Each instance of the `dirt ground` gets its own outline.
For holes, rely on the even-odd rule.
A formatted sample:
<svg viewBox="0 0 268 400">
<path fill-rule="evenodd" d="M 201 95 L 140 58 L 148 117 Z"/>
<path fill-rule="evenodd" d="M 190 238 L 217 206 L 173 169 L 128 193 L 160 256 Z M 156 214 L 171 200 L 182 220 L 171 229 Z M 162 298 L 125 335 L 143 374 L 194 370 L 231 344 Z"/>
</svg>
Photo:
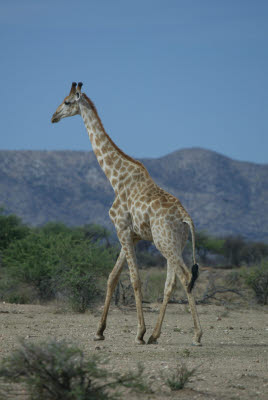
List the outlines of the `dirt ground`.
<svg viewBox="0 0 268 400">
<path fill-rule="evenodd" d="M 76 343 L 86 354 L 99 353 L 110 359 L 108 368 L 116 371 L 134 369 L 140 361 L 144 365 L 146 378 L 155 390 L 155 394 L 135 396 L 128 398 L 164 399 L 268 399 L 268 307 L 241 308 L 210 305 L 199 305 L 198 310 L 204 334 L 201 347 L 190 346 L 193 333 L 192 321 L 186 305 L 169 304 L 158 345 L 145 345 L 141 346 L 134 344 L 136 328 L 136 315 L 135 308 L 111 308 L 106 331 L 106 341 L 94 342 L 93 338 L 102 308 L 81 315 L 63 311 L 59 306 L 19 305 L 0 303 L 0 357 L 6 356 L 17 347 L 19 338 L 35 342 L 45 341 L 49 338 L 66 339 Z M 169 377 L 182 362 L 190 369 L 197 367 L 196 371 L 185 388 L 179 391 L 171 391 L 164 383 L 163 374 Z M 149 337 L 157 317 L 158 303 L 144 306 L 147 331 L 145 339 Z"/>
</svg>

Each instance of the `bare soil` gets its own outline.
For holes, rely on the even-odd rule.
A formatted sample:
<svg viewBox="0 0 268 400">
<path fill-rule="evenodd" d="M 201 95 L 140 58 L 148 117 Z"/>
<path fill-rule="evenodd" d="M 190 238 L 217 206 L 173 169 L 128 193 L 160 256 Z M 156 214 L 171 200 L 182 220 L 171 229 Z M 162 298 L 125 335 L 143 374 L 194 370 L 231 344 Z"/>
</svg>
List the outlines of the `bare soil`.
<svg viewBox="0 0 268 400">
<path fill-rule="evenodd" d="M 82 314 L 67 313 L 56 305 L 47 306 L 33 305 L 19 305 L 0 303 L 0 358 L 9 355 L 19 344 L 19 337 L 34 342 L 41 342 L 49 338 L 64 339 L 74 342 L 88 355 L 94 353 L 102 354 L 109 359 L 108 369 L 119 371 L 125 371 L 136 368 L 139 362 L 145 366 L 145 377 L 155 391 L 155 394 L 128 395 L 128 398 L 165 399 L 268 399 L 268 307 L 240 308 L 230 308 L 214 305 L 199 305 L 198 310 L 204 333 L 201 347 L 190 346 L 193 333 L 192 320 L 186 305 L 169 304 L 164 322 L 162 334 L 157 345 L 136 345 L 134 341 L 136 330 L 136 314 L 135 307 L 121 308 L 111 307 L 104 341 L 94 343 L 93 339 L 101 312 L 101 308 Z M 169 377 L 182 362 L 190 369 L 197 367 L 197 370 L 183 390 L 172 392 L 165 383 L 164 375 Z M 149 337 L 157 317 L 158 304 L 151 304 L 144 307 L 147 330 L 145 339 Z"/>
</svg>

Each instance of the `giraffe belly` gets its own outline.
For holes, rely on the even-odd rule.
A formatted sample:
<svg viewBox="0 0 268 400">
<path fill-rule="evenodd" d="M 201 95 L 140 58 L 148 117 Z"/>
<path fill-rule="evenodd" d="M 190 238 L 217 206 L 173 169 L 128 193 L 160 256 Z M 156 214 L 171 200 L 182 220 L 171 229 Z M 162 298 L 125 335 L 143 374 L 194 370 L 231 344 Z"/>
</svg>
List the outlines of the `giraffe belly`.
<svg viewBox="0 0 268 400">
<path fill-rule="evenodd" d="M 139 236 L 142 240 L 147 240 L 152 241 L 152 234 L 149 221 L 148 222 L 146 221 L 141 222 L 136 218 L 134 216 L 132 223 L 134 233 Z"/>
</svg>

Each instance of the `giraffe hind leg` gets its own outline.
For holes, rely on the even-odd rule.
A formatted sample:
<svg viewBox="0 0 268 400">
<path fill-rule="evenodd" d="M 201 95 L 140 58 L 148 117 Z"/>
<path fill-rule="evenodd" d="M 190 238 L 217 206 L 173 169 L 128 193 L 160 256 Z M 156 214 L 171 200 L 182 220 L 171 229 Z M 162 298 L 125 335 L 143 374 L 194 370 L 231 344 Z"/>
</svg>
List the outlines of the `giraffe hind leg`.
<svg viewBox="0 0 268 400">
<path fill-rule="evenodd" d="M 180 258 L 177 264 L 176 273 L 180 280 L 185 290 L 187 296 L 190 309 L 193 320 L 194 326 L 194 335 L 192 344 L 194 345 L 201 346 L 202 329 L 200 324 L 195 301 L 193 294 L 190 290 L 189 286 L 189 282 L 191 282 L 191 280 L 185 278 L 185 276 L 182 272 L 187 268 L 184 263 L 182 259 L 183 258 Z"/>
<path fill-rule="evenodd" d="M 157 339 L 160 337 L 162 325 L 164 318 L 166 310 L 167 305 L 173 290 L 176 284 L 176 277 L 175 273 L 174 268 L 171 267 L 169 263 L 167 265 L 167 275 L 165 285 L 163 302 L 160 310 L 156 325 L 155 326 L 154 330 L 147 343 L 149 344 L 153 344 L 157 343 Z"/>
</svg>

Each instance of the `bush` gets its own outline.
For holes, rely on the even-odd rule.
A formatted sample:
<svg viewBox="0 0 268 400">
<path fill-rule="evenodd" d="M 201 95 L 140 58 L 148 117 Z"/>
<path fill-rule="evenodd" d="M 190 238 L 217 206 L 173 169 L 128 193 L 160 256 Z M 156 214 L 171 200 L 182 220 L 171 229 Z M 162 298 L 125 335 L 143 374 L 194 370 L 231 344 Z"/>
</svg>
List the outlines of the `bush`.
<svg viewBox="0 0 268 400">
<path fill-rule="evenodd" d="M 166 382 L 172 391 L 175 391 L 183 389 L 184 387 L 188 382 L 190 377 L 196 372 L 196 368 L 195 368 L 191 370 L 188 369 L 185 364 L 181 364 L 176 367 L 175 370 L 171 376 L 166 379 Z"/>
<path fill-rule="evenodd" d="M 144 300 L 147 301 L 152 302 L 156 302 L 160 301 L 161 298 L 162 300 L 165 285 L 166 277 L 166 270 L 162 269 L 151 268 L 150 270 L 146 270 L 142 275 L 143 281 L 142 289 L 143 295 Z"/>
<path fill-rule="evenodd" d="M 61 229 L 59 233 L 49 229 L 49 233 L 45 230 L 33 232 L 23 239 L 13 243 L 3 252 L 3 259 L 6 275 L 17 284 L 25 283 L 31 285 L 37 290 L 38 296 L 41 300 L 47 300 L 55 297 L 56 293 L 60 292 L 67 296 L 70 300 L 71 304 L 75 310 L 84 311 L 94 297 L 99 293 L 98 286 L 98 281 L 102 276 L 106 276 L 113 265 L 114 257 L 113 250 L 81 238 L 82 234 L 77 231 L 65 231 Z"/>
<path fill-rule="evenodd" d="M 108 250 L 104 245 L 99 245 L 88 240 L 71 240 L 71 243 L 64 247 L 59 265 L 58 265 L 54 275 L 54 287 L 65 294 L 69 301 L 73 310 L 80 312 L 84 312 L 94 298 L 95 299 L 101 292 L 102 277 L 107 277 L 114 263 L 115 253 L 112 249 Z"/>
<path fill-rule="evenodd" d="M 8 303 L 23 304 L 32 304 L 36 299 L 37 295 L 36 290 L 29 285 L 20 283 L 15 281 L 14 279 L 8 278 L 4 276 L 0 281 L 0 299 Z"/>
<path fill-rule="evenodd" d="M 11 214 L 12 215 L 4 215 L 4 211 L 3 208 L 0 208 L 0 251 L 2 251 L 7 248 L 10 244 L 16 240 L 19 240 L 27 236 L 30 231 L 30 230 L 27 226 L 22 223 L 20 218 L 15 215 Z"/>
<path fill-rule="evenodd" d="M 37 289 L 38 295 L 41 299 L 50 299 L 53 295 L 53 289 L 51 283 L 54 268 L 60 261 L 60 255 L 55 251 L 58 241 L 62 239 L 60 235 L 56 237 L 53 235 L 46 235 L 42 233 L 33 233 L 33 232 L 23 239 L 12 243 L 9 247 L 3 254 L 3 261 L 7 276 L 11 278 L 18 283 L 25 283 L 30 284 Z"/>
<path fill-rule="evenodd" d="M 93 356 L 86 360 L 81 350 L 73 345 L 67 343 L 63 341 L 58 342 L 54 341 L 38 344 L 22 342 L 22 347 L 14 352 L 11 356 L 5 359 L 0 367 L 0 374 L 3 398 L 7 398 L 9 394 L 13 394 L 17 397 L 19 390 L 25 394 L 33 400 L 87 400 L 92 399 L 98 400 L 113 399 L 118 398 L 118 390 L 121 388 L 128 388 L 140 392 L 149 391 L 143 380 L 143 369 L 139 368 L 137 372 L 129 372 L 122 375 L 115 373 L 111 373 L 101 367 L 101 361 L 99 357 Z"/>
<path fill-rule="evenodd" d="M 247 268 L 241 271 L 241 274 L 244 279 L 245 283 L 253 290 L 258 303 L 263 305 L 267 305 L 268 303 L 268 262 L 265 262 L 267 263 L 263 263 L 260 267 L 253 267 Z"/>
</svg>

